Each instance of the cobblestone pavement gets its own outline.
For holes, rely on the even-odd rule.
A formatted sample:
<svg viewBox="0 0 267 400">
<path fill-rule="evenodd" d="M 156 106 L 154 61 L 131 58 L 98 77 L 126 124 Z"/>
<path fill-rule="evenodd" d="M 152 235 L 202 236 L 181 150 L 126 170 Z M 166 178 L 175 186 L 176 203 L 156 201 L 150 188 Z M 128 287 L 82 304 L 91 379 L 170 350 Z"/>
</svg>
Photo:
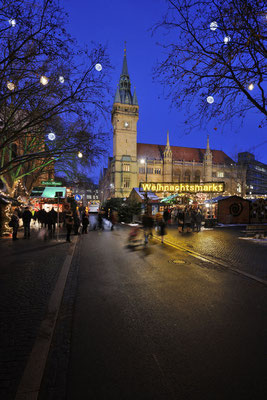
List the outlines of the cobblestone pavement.
<svg viewBox="0 0 267 400">
<path fill-rule="evenodd" d="M 267 280 L 267 240 L 246 239 L 243 231 L 246 228 L 240 226 L 232 227 L 218 227 L 211 229 L 205 229 L 198 233 L 196 232 L 179 234 L 176 226 L 169 226 L 166 240 L 190 250 L 192 250 L 204 256 L 209 256 L 220 261 L 224 261 L 232 267 L 237 268 L 244 272 L 254 275 L 259 278 Z"/>
<path fill-rule="evenodd" d="M 30 240 L 22 240 L 22 232 L 20 231 L 18 236 L 20 240 L 14 242 L 10 239 L 0 239 L 0 317 L 1 321 L 0 336 L 0 398 L 5 400 L 14 399 L 18 384 L 35 340 L 38 329 L 45 314 L 47 304 L 70 245 L 62 240 L 58 242 L 54 240 L 46 241 L 38 239 L 34 231 Z"/>
</svg>

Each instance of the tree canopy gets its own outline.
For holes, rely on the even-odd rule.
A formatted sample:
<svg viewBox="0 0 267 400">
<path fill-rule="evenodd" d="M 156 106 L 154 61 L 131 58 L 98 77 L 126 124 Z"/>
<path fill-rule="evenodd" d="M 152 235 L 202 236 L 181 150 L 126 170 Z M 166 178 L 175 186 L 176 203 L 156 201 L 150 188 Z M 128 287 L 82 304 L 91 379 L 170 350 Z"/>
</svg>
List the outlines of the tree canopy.
<svg viewBox="0 0 267 400">
<path fill-rule="evenodd" d="M 242 121 L 249 110 L 256 110 L 259 116 L 258 123 L 260 127 L 266 125 L 266 83 L 267 69 L 266 58 L 267 54 L 266 43 L 266 34 L 267 14 L 265 1 L 231 0 L 226 1 L 216 0 L 201 1 L 191 0 L 167 0 L 168 6 L 168 12 L 154 28 L 155 32 L 159 29 L 164 29 L 166 34 L 162 45 L 164 49 L 164 59 L 155 67 L 154 77 L 162 82 L 173 104 L 179 108 L 186 106 L 189 116 L 186 122 L 189 130 L 196 126 L 204 125 L 210 120 L 214 118 L 222 124 L 232 119 Z"/>
<path fill-rule="evenodd" d="M 104 133 L 99 123 L 99 116 L 106 113 L 109 88 L 109 72 L 111 67 L 105 46 L 92 43 L 90 48 L 81 48 L 66 30 L 65 23 L 67 16 L 56 0 L 2 0 L 0 7 L 0 166 L 0 174 L 5 184 L 12 185 L 16 180 L 40 170 L 45 166 L 56 162 L 73 161 L 79 151 L 84 155 L 81 163 L 93 163 L 95 157 L 104 153 Z"/>
</svg>

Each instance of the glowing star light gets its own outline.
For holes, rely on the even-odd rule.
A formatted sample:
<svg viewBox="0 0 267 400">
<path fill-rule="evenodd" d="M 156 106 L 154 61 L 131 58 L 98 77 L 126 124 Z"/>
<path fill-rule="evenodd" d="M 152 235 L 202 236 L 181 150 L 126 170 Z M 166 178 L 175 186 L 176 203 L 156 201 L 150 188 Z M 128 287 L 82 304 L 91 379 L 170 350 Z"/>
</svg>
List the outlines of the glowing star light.
<svg viewBox="0 0 267 400">
<path fill-rule="evenodd" d="M 46 76 L 41 76 L 40 81 L 41 84 L 45 86 L 48 84 L 49 80 Z"/>
<path fill-rule="evenodd" d="M 254 84 L 252 83 L 250 83 L 248 87 L 248 88 L 251 92 L 254 88 Z"/>
<path fill-rule="evenodd" d="M 230 36 L 226 36 L 225 38 L 224 36 L 224 43 L 227 44 L 231 41 L 231 37 Z"/>
<path fill-rule="evenodd" d="M 214 31 L 218 28 L 218 25 L 216 21 L 214 21 L 210 23 L 210 28 L 213 32 Z"/>
<path fill-rule="evenodd" d="M 53 132 L 50 132 L 48 135 L 48 139 L 52 141 L 55 140 L 56 136 Z"/>
<path fill-rule="evenodd" d="M 15 84 L 12 82 L 8 81 L 7 84 L 7 88 L 11 91 L 13 91 L 15 88 Z"/>
<path fill-rule="evenodd" d="M 60 83 L 64 83 L 64 81 L 65 81 L 63 76 L 59 76 L 59 79 L 58 79 Z"/>
<path fill-rule="evenodd" d="M 214 98 L 212 96 L 208 96 L 207 98 L 207 102 L 210 104 L 212 104 L 214 102 Z"/>
<path fill-rule="evenodd" d="M 83 157 L 83 154 L 80 152 L 78 152 L 78 157 L 81 158 Z"/>
<path fill-rule="evenodd" d="M 99 63 L 98 62 L 95 66 L 95 69 L 100 72 L 102 69 L 102 65 Z"/>
<path fill-rule="evenodd" d="M 10 26 L 15 27 L 16 25 L 16 20 L 11 18 L 10 20 L 9 18 L 9 22 Z"/>
</svg>

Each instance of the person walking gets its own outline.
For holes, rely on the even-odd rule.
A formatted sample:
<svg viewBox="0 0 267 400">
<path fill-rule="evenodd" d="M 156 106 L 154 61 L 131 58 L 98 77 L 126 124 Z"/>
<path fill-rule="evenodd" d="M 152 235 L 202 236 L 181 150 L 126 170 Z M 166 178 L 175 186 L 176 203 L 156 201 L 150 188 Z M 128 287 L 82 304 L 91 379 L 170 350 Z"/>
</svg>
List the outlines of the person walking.
<svg viewBox="0 0 267 400">
<path fill-rule="evenodd" d="M 161 237 L 161 242 L 163 245 L 164 241 L 164 237 L 166 234 L 166 224 L 164 220 L 164 218 L 161 218 L 158 222 L 159 229 L 159 233 Z"/>
<path fill-rule="evenodd" d="M 202 215 L 200 210 L 198 208 L 198 210 L 195 217 L 196 224 L 196 228 L 197 232 L 200 232 L 201 231 Z"/>
<path fill-rule="evenodd" d="M 177 216 L 178 222 L 178 232 L 181 233 L 182 233 L 182 232 L 184 228 L 184 213 L 182 209 L 180 208 L 179 207 Z"/>
<path fill-rule="evenodd" d="M 30 237 L 30 225 L 32 217 L 32 214 L 28 207 L 27 206 L 22 214 L 22 217 L 24 229 L 24 239 L 29 239 Z"/>
<path fill-rule="evenodd" d="M 19 219 L 18 212 L 15 210 L 14 210 L 9 223 L 9 226 L 13 228 L 12 236 L 12 240 L 14 241 L 16 240 L 20 240 L 17 237 L 17 233 L 19 225 Z"/>
<path fill-rule="evenodd" d="M 82 234 L 87 234 L 87 230 L 89 223 L 89 221 L 88 214 L 84 211 L 82 215 Z"/>
<path fill-rule="evenodd" d="M 67 242 L 71 242 L 70 237 L 71 231 L 74 224 L 73 215 L 71 211 L 70 211 L 66 214 L 65 223 L 67 232 L 66 239 Z"/>
<path fill-rule="evenodd" d="M 55 226 L 57 218 L 57 214 L 54 209 L 53 207 L 47 214 L 47 222 L 48 228 L 49 238 L 52 239 L 55 233 Z"/>
<path fill-rule="evenodd" d="M 191 212 L 188 207 L 187 209 L 186 207 L 184 214 L 184 227 L 187 233 L 191 232 L 192 217 Z"/>
</svg>

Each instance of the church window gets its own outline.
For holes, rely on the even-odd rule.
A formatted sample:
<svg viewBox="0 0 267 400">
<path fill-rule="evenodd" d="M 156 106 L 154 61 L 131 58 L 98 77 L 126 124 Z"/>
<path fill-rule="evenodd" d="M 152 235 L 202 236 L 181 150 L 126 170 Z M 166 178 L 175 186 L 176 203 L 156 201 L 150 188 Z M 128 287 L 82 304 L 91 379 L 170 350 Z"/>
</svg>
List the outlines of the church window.
<svg viewBox="0 0 267 400">
<path fill-rule="evenodd" d="M 221 178 L 224 177 L 224 172 L 222 171 L 218 171 L 217 173 L 217 177 Z"/>
<path fill-rule="evenodd" d="M 161 168 L 155 168 L 154 171 L 155 174 L 161 174 Z"/>
<path fill-rule="evenodd" d="M 145 167 L 139 167 L 139 173 L 141 174 L 145 174 Z"/>
<path fill-rule="evenodd" d="M 125 188 L 129 188 L 130 186 L 130 178 L 124 178 L 123 183 L 123 187 Z"/>
<path fill-rule="evenodd" d="M 123 166 L 123 171 L 125 172 L 129 172 L 130 170 L 130 164 L 128 164 L 124 163 Z"/>
</svg>

